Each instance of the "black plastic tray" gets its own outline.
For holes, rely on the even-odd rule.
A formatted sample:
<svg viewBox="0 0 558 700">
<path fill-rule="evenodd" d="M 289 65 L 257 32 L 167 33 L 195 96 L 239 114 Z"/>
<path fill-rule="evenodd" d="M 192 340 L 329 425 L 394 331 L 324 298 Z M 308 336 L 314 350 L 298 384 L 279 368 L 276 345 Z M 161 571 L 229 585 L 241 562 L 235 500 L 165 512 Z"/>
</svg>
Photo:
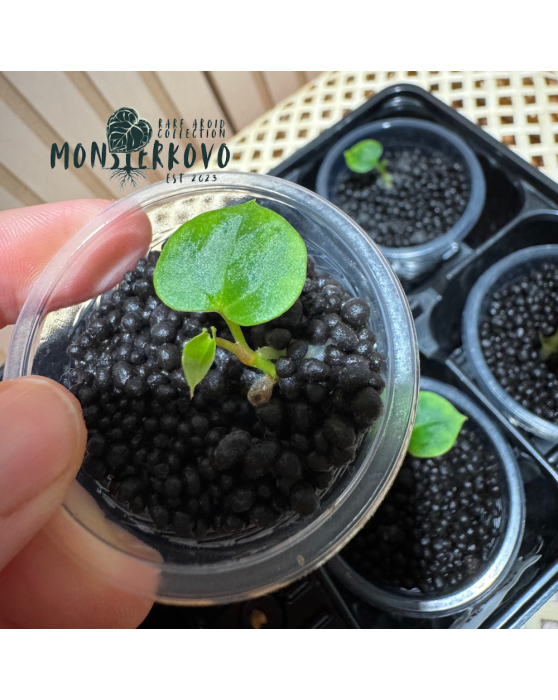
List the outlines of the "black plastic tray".
<svg viewBox="0 0 558 700">
<path fill-rule="evenodd" d="M 336 629 L 357 628 L 361 626 L 326 572 L 322 569 L 273 594 L 236 604 L 195 608 L 155 605 L 140 628 L 204 628 L 213 629 L 236 628 L 254 628 L 254 613 L 259 613 L 259 619 L 265 620 L 265 628 L 318 629 Z"/>
<path fill-rule="evenodd" d="M 413 311 L 421 352 L 421 373 L 457 386 L 495 416 L 516 452 L 524 481 L 527 505 L 526 528 L 520 551 L 512 571 L 500 589 L 479 608 L 457 617 L 419 620 L 396 616 L 377 609 L 362 601 L 329 577 L 327 567 L 271 596 L 230 606 L 192 610 L 155 606 L 144 626 L 185 627 L 249 627 L 253 609 L 265 612 L 269 627 L 361 627 L 365 628 L 454 627 L 519 628 L 558 588 L 558 467 L 558 446 L 537 439 L 511 425 L 482 393 L 472 379 L 461 350 L 461 317 L 467 295 L 478 276 L 497 260 L 520 248 L 558 241 L 558 185 L 465 118 L 420 88 L 407 85 L 397 85 L 384 90 L 287 159 L 270 173 L 314 190 L 319 166 L 331 146 L 348 131 L 370 121 L 398 116 L 414 117 L 437 122 L 458 133 L 474 150 L 483 168 L 487 187 L 485 207 L 479 220 L 456 254 L 427 277 L 404 285 Z"/>
<path fill-rule="evenodd" d="M 327 575 L 327 567 L 275 594 L 244 603 L 222 607 L 191 610 L 155 606 L 144 626 L 185 627 L 249 627 L 253 609 L 265 612 L 269 627 L 361 627 L 365 628 L 456 627 L 518 628 L 558 589 L 558 466 L 558 446 L 540 440 L 511 425 L 480 390 L 472 379 L 461 349 L 461 317 L 467 295 L 478 276 L 497 260 L 521 248 L 558 241 L 558 185 L 475 125 L 421 88 L 407 85 L 397 85 L 384 90 L 287 159 L 270 173 L 314 190 L 318 169 L 326 153 L 338 139 L 354 128 L 370 121 L 398 116 L 413 117 L 437 122 L 458 133 L 473 149 L 480 161 L 486 180 L 486 203 L 481 217 L 456 254 L 425 278 L 404 284 L 415 320 L 421 353 L 421 373 L 453 385 L 465 392 L 493 415 L 515 450 L 524 480 L 527 506 L 526 527 L 520 551 L 512 570 L 500 589 L 479 608 L 457 617 L 418 620 L 392 615 L 361 601 Z"/>
<path fill-rule="evenodd" d="M 471 122 L 421 88 L 407 85 L 397 85 L 384 90 L 274 169 L 271 174 L 293 181 L 313 190 L 319 166 L 330 147 L 342 136 L 357 126 L 374 120 L 402 116 L 419 118 L 437 122 L 458 133 L 475 152 L 483 168 L 487 187 L 485 207 L 479 220 L 456 254 L 427 277 L 405 285 L 415 319 L 421 354 L 422 373 L 445 381 L 461 389 L 494 415 L 516 451 L 524 479 L 527 503 L 526 530 L 519 556 L 512 572 L 502 588 L 478 610 L 469 615 L 433 621 L 415 621 L 390 615 L 359 601 L 342 587 L 337 588 L 361 627 L 453 626 L 458 627 L 520 627 L 558 588 L 558 454 L 558 446 L 533 437 L 511 425 L 474 383 L 461 349 L 461 318 L 466 298 L 477 277 L 497 260 L 521 248 L 558 241 L 558 185 Z"/>
</svg>

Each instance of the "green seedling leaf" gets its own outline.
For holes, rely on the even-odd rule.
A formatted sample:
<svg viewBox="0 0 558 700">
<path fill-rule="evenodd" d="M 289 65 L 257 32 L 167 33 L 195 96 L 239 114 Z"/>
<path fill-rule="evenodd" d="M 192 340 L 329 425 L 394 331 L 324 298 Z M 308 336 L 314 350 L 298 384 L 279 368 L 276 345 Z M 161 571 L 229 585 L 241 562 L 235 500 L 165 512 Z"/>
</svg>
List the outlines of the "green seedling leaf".
<svg viewBox="0 0 558 700">
<path fill-rule="evenodd" d="M 437 394 L 425 391 L 421 391 L 419 395 L 417 415 L 408 451 L 413 456 L 419 458 L 431 458 L 446 454 L 453 446 L 467 417 L 458 412 L 449 401 Z"/>
<path fill-rule="evenodd" d="M 215 330 L 212 326 L 212 336 L 205 329 L 198 335 L 188 341 L 184 347 L 182 354 L 182 366 L 188 384 L 190 388 L 191 396 L 193 396 L 195 387 L 201 382 L 208 372 L 214 362 L 216 347 Z"/>
<path fill-rule="evenodd" d="M 541 343 L 541 350 L 540 354 L 543 361 L 545 361 L 549 359 L 553 356 L 558 354 L 558 332 L 551 336 L 544 336 L 541 334 L 539 334 L 539 338 Z"/>
<path fill-rule="evenodd" d="M 367 173 L 371 171 L 379 165 L 383 151 L 383 147 L 381 143 L 372 139 L 367 139 L 359 142 L 344 152 L 344 157 L 348 168 L 354 172 L 362 174 Z"/>
<path fill-rule="evenodd" d="M 266 322 L 282 314 L 292 306 L 301 293 L 306 277 L 307 255 L 306 246 L 297 231 L 283 217 L 253 201 L 204 213 L 185 223 L 169 238 L 156 265 L 154 283 L 157 294 L 165 304 L 177 310 L 191 312 L 219 312 L 228 320 L 239 325 L 250 326 Z"/>
</svg>

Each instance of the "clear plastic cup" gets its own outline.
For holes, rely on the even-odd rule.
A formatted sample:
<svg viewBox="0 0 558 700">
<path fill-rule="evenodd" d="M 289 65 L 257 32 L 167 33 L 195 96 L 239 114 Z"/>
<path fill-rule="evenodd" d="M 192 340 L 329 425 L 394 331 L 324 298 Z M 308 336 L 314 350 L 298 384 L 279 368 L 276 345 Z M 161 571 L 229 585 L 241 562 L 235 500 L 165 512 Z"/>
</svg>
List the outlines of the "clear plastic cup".
<svg viewBox="0 0 558 700">
<path fill-rule="evenodd" d="M 418 352 L 411 313 L 399 282 L 377 247 L 351 219 L 322 198 L 295 184 L 269 176 L 244 173 L 207 173 L 207 181 L 172 185 L 162 183 L 149 186 L 117 202 L 81 230 L 51 262 L 33 288 L 16 325 L 6 367 L 6 379 L 36 373 L 64 382 L 70 364 L 64 351 L 84 314 L 92 307 L 92 301 L 48 312 L 63 297 L 71 279 L 86 269 L 96 242 L 107 239 L 119 228 L 136 225 L 138 214 L 149 216 L 152 230 L 152 248 L 157 249 L 178 226 L 200 213 L 253 199 L 281 214 L 300 232 L 319 267 L 337 276 L 354 293 L 366 299 L 371 305 L 371 325 L 377 337 L 379 351 L 386 357 L 384 414 L 365 437 L 353 464 L 342 472 L 324 496 L 319 511 L 306 519 L 292 514 L 270 529 L 250 529 L 236 537 L 211 537 L 199 542 L 156 532 L 147 520 L 130 514 L 82 472 L 68 494 L 62 516 L 66 522 L 53 536 L 64 538 L 63 546 L 117 586 L 167 602 L 190 604 L 222 603 L 262 595 L 312 571 L 340 550 L 376 509 L 394 479 L 406 451 L 414 419 L 418 387 Z M 109 280 L 99 292 L 115 284 L 110 269 L 97 269 L 99 280 Z"/>
<path fill-rule="evenodd" d="M 513 451 L 494 422 L 464 394 L 450 385 L 432 379 L 421 377 L 421 389 L 437 393 L 445 397 L 479 429 L 478 434 L 485 444 L 499 455 L 502 465 L 501 493 L 502 511 L 499 534 L 490 558 L 474 577 L 468 578 L 460 588 L 443 595 L 428 595 L 389 587 L 369 580 L 358 574 L 340 555 L 328 563 L 328 568 L 338 580 L 349 588 L 360 598 L 378 607 L 397 614 L 429 618 L 455 614 L 479 604 L 495 591 L 503 581 L 512 566 L 520 546 L 525 522 L 525 497 L 521 475 Z"/>
<path fill-rule="evenodd" d="M 533 413 L 512 398 L 500 384 L 487 365 L 480 343 L 479 327 L 488 309 L 492 294 L 507 284 L 515 282 L 547 261 L 558 262 L 558 245 L 544 245 L 522 249 L 506 257 L 488 269 L 476 282 L 468 296 L 463 315 L 462 335 L 465 352 L 471 369 L 477 382 L 484 392 L 489 396 L 500 411 L 507 416 L 512 424 L 519 426 L 533 434 L 553 442 L 558 442 L 558 425 L 542 418 Z"/>
<path fill-rule="evenodd" d="M 486 187 L 482 169 L 472 149 L 458 136 L 448 129 L 435 123 L 411 118 L 395 118 L 370 123 L 357 128 L 346 135 L 328 152 L 319 169 L 316 189 L 319 194 L 330 201 L 334 201 L 340 179 L 349 171 L 342 153 L 363 139 L 376 139 L 387 149 L 418 148 L 425 152 L 439 151 L 462 163 L 469 176 L 471 189 L 469 201 L 463 214 L 450 230 L 430 241 L 420 245 L 399 248 L 379 246 L 401 279 L 413 280 L 431 270 L 441 261 L 450 257 L 458 251 L 460 241 L 464 239 L 476 223 L 484 207 Z"/>
</svg>

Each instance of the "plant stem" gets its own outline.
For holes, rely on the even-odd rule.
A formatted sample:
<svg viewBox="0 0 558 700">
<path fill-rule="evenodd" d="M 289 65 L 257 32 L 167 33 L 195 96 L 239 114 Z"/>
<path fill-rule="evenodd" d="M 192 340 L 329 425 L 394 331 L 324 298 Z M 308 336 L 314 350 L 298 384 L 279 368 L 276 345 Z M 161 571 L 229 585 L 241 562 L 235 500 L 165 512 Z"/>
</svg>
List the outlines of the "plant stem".
<svg viewBox="0 0 558 700">
<path fill-rule="evenodd" d="M 223 316 L 223 317 L 227 324 L 232 334 L 235 341 L 246 348 L 249 349 L 247 342 L 245 339 L 242 329 L 239 325 L 229 320 Z"/>
<path fill-rule="evenodd" d="M 255 355 L 254 351 L 248 350 L 238 343 L 234 343 L 216 336 L 216 345 L 225 349 L 232 353 L 242 362 L 247 365 L 253 365 L 254 355 Z"/>
<path fill-rule="evenodd" d="M 240 361 L 248 366 L 254 367 L 268 374 L 274 381 L 276 377 L 275 365 L 267 359 L 258 351 L 254 351 L 248 346 L 241 328 L 238 324 L 228 320 L 225 316 L 223 316 L 236 342 L 234 343 L 218 337 L 216 339 L 216 345 L 222 347 L 233 353 Z"/>
<path fill-rule="evenodd" d="M 388 173 L 387 169 L 387 165 L 385 159 L 377 163 L 376 168 L 380 174 L 383 182 L 386 189 L 391 189 L 392 185 L 392 179 L 393 181 L 392 175 Z"/>
</svg>

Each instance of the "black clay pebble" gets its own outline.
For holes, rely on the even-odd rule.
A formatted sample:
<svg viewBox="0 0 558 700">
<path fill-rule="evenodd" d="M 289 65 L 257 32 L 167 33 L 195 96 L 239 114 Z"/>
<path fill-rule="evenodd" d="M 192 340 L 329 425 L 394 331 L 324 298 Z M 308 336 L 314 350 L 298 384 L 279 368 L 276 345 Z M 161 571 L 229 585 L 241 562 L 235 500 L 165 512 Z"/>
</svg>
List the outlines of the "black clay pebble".
<svg viewBox="0 0 558 700">
<path fill-rule="evenodd" d="M 381 414 L 383 380 L 378 372 L 384 358 L 376 352 L 376 339 L 369 326 L 370 307 L 364 300 L 351 297 L 334 278 L 315 272 L 312 260 L 302 297 L 285 314 L 267 324 L 245 329 L 247 339 L 253 346 L 270 345 L 286 353 L 276 361 L 278 380 L 269 403 L 254 409 L 245 396 L 257 373 L 241 364 L 232 354 L 218 348 L 213 368 L 198 386 L 192 401 L 181 367 L 181 351 L 186 341 L 213 324 L 219 335 L 227 337 L 228 330 L 220 316 L 182 313 L 169 309 L 156 297 L 151 278 L 159 253 L 152 252 L 127 274 L 117 289 L 103 296 L 97 308 L 87 317 L 85 330 L 70 346 L 72 390 L 81 402 L 89 433 L 87 455 L 81 468 L 134 514 L 149 515 L 156 528 L 185 537 L 202 538 L 208 533 L 232 535 L 250 526 L 269 528 L 279 518 L 291 512 L 307 517 L 319 509 L 321 493 L 332 484 L 340 470 L 354 459 L 362 434 Z"/>
<path fill-rule="evenodd" d="M 558 331 L 558 306 L 556 302 L 558 286 L 558 266 L 551 262 L 545 262 L 518 280 L 494 292 L 487 308 L 487 313 L 479 328 L 481 345 L 486 362 L 498 381 L 510 396 L 539 417 L 558 424 L 558 357 L 554 356 L 545 361 L 541 357 L 541 336 L 552 336 Z"/>
<path fill-rule="evenodd" d="M 366 174 L 357 174 L 349 171 L 339 183 L 335 199 L 335 203 L 357 222 L 378 244 L 390 247 L 403 247 L 423 244 L 449 231 L 462 216 L 469 200 L 470 190 L 470 180 L 461 162 L 457 162 L 440 152 L 426 153 L 417 148 L 396 150 L 386 149 L 384 153 L 388 169 L 393 179 L 392 187 L 387 190 L 376 170 Z"/>
<path fill-rule="evenodd" d="M 451 451 L 441 457 L 419 460 L 408 455 L 392 487 L 375 515 L 343 551 L 343 556 L 365 578 L 395 587 L 410 590 L 417 589 L 426 594 L 441 594 L 465 584 L 489 560 L 499 529 L 501 510 L 500 485 L 503 469 L 497 456 L 484 445 L 470 428 L 464 428 Z"/>
</svg>

